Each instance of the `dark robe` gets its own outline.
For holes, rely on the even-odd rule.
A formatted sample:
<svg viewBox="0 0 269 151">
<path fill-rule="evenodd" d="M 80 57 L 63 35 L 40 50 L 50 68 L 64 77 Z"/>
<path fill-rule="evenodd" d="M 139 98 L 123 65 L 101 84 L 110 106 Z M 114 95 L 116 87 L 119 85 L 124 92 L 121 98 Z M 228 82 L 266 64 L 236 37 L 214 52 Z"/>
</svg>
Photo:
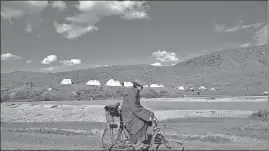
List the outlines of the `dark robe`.
<svg viewBox="0 0 269 151">
<path fill-rule="evenodd" d="M 125 91 L 123 104 L 122 105 L 121 107 L 123 120 L 125 124 L 127 130 L 130 134 L 132 144 L 133 143 L 135 143 L 146 133 L 148 126 L 147 122 L 149 121 L 150 115 L 150 111 L 142 107 L 140 103 L 140 98 L 139 91 L 135 88 L 131 88 L 126 91 Z"/>
</svg>

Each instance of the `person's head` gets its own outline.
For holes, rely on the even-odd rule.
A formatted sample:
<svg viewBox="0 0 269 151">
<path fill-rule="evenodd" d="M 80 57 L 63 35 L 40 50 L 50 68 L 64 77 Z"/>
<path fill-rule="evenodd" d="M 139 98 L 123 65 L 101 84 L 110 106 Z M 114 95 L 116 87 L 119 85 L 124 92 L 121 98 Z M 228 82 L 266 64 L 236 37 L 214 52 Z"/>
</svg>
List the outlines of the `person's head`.
<svg viewBox="0 0 269 151">
<path fill-rule="evenodd" d="M 142 82 L 138 80 L 135 80 L 133 83 L 133 88 L 135 88 L 139 90 L 140 93 L 143 89 Z"/>
</svg>

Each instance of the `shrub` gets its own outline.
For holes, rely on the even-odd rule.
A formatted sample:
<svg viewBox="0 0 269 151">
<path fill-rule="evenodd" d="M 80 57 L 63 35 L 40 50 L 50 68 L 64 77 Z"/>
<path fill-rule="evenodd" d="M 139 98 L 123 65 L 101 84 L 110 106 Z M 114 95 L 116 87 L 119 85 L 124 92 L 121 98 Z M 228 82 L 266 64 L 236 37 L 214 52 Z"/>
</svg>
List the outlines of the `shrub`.
<svg viewBox="0 0 269 151">
<path fill-rule="evenodd" d="M 123 97 L 124 95 L 124 94 L 123 90 L 118 90 L 115 92 L 117 98 L 118 97 Z"/>
<path fill-rule="evenodd" d="M 160 93 L 159 93 L 161 97 L 165 97 L 169 96 L 169 95 L 168 91 L 164 90 L 161 90 Z"/>
<path fill-rule="evenodd" d="M 158 98 L 159 96 L 158 92 L 153 89 L 150 88 L 150 89 L 142 91 L 142 95 L 141 93 L 142 97 L 147 98 Z"/>
<path fill-rule="evenodd" d="M 76 92 L 77 96 L 80 96 L 82 94 L 80 93 L 82 92 L 78 91 Z"/>
<path fill-rule="evenodd" d="M 32 100 L 39 101 L 60 101 L 65 99 L 61 96 L 56 94 L 45 93 L 47 94 L 43 94 L 34 98 L 30 99 Z"/>
<path fill-rule="evenodd" d="M 267 120 L 268 114 L 268 110 L 266 109 L 262 109 L 258 111 L 252 113 L 251 118 L 258 119 Z"/>
</svg>

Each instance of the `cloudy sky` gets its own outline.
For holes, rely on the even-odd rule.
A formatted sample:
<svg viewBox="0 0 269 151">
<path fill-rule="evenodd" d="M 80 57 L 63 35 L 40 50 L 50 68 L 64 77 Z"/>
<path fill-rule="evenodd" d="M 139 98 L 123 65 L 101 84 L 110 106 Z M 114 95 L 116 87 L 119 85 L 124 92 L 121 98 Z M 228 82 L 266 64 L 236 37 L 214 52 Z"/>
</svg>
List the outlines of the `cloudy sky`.
<svg viewBox="0 0 269 151">
<path fill-rule="evenodd" d="M 56 1 L 50 2 L 26 1 L 10 2 L 6 1 L 1 3 L 1 72 L 8 72 L 21 70 L 26 71 L 33 71 L 54 72 L 111 65 L 140 64 L 152 64 L 157 66 L 166 65 L 172 65 L 189 58 L 219 50 L 237 47 L 247 47 L 253 45 L 268 44 L 268 1 L 227 1 L 223 2 L 213 1 L 171 1 L 167 2 L 163 1 L 150 1 L 146 2 L 130 1 L 109 2 L 87 1 L 78 2 L 76 1 Z"/>
</svg>

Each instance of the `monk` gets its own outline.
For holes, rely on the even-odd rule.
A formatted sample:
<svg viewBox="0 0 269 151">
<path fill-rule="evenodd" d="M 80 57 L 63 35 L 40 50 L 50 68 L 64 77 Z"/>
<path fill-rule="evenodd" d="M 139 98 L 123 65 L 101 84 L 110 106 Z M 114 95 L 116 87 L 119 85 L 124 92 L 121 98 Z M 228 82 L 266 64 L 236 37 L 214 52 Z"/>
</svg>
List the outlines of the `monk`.
<svg viewBox="0 0 269 151">
<path fill-rule="evenodd" d="M 123 103 L 121 107 L 123 120 L 126 126 L 127 131 L 130 133 L 130 140 L 135 146 L 139 146 L 142 145 L 136 142 L 144 135 L 147 134 L 147 140 L 144 140 L 142 148 L 144 149 L 149 148 L 150 143 L 152 136 L 153 130 L 152 126 L 152 122 L 150 119 L 150 117 L 154 116 L 154 113 L 148 110 L 141 106 L 140 101 L 140 94 L 143 89 L 142 83 L 138 80 L 137 79 L 134 83 L 133 81 L 133 87 L 128 89 L 125 93 Z"/>
</svg>

